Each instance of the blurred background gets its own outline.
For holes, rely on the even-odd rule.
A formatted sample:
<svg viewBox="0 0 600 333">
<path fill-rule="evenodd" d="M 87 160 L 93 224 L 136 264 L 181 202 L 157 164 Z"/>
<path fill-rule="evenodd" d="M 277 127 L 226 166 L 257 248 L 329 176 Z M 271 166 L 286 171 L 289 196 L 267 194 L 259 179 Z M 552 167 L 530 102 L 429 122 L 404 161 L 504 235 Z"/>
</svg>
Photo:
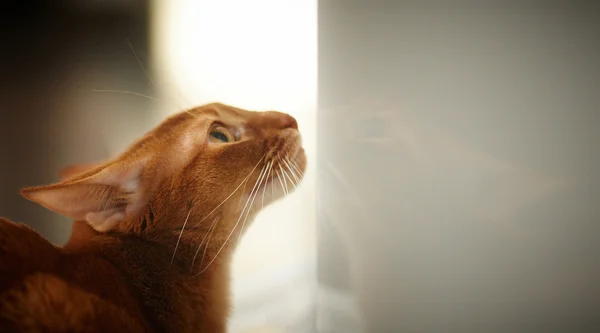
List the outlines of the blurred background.
<svg viewBox="0 0 600 333">
<path fill-rule="evenodd" d="M 311 165 L 302 184 L 292 196 L 266 208 L 241 242 L 234 262 L 233 287 L 235 312 L 231 320 L 231 332 L 276 332 L 313 331 L 315 305 L 315 166 L 316 154 L 315 145 L 317 14 L 315 1 L 295 1 L 284 3 L 277 1 L 199 1 L 195 0 L 143 1 L 133 0 L 103 1 L 5 1 L 1 10 L 0 49 L 0 108 L 2 115 L 0 122 L 0 214 L 16 221 L 27 223 L 57 244 L 63 244 L 70 235 L 72 222 L 18 196 L 19 188 L 56 182 L 61 169 L 72 164 L 100 161 L 114 156 L 165 118 L 186 108 L 217 101 L 251 110 L 280 110 L 296 116 L 304 137 L 304 145 Z"/>
<path fill-rule="evenodd" d="M 5 1 L 0 12 L 0 185 L 0 215 L 29 224 L 58 245 L 68 239 L 71 222 L 19 197 L 21 187 L 55 182 L 60 169 L 70 164 L 99 161 L 115 155 L 162 119 L 188 106 L 217 101 L 253 110 L 278 109 L 294 115 L 299 121 L 310 163 L 306 178 L 297 192 L 263 212 L 243 240 L 234 261 L 234 310 L 230 332 L 600 332 L 600 141 L 599 4 L 581 1 L 508 1 L 493 3 L 469 1 L 283 0 L 87 0 Z"/>
</svg>

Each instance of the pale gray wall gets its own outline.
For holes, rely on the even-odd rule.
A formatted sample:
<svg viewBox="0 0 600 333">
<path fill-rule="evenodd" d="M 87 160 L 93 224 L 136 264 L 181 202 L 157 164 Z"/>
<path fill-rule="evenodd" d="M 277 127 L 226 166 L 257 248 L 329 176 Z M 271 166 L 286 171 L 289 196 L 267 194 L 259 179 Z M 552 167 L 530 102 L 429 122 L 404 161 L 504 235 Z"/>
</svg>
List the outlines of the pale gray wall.
<svg viewBox="0 0 600 333">
<path fill-rule="evenodd" d="M 321 0 L 319 17 L 319 166 L 320 282 L 323 296 L 319 311 L 322 332 L 341 332 L 353 316 L 339 316 L 344 302 L 332 302 L 333 295 L 355 298 L 367 332 L 600 332 L 600 145 L 599 6 L 593 2 L 471 1 L 425 1 Z"/>
</svg>

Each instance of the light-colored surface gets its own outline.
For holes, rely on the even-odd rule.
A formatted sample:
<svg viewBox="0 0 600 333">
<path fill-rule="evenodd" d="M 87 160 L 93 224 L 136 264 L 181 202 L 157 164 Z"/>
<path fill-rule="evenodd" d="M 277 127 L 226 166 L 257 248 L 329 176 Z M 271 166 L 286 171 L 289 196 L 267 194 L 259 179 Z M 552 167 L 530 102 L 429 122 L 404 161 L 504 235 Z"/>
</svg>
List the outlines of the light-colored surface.
<svg viewBox="0 0 600 333">
<path fill-rule="evenodd" d="M 233 262 L 234 302 L 236 310 L 231 321 L 232 332 L 289 332 L 286 328 L 304 315 L 314 301 L 312 294 L 315 239 L 315 189 L 314 162 L 315 158 L 316 54 L 316 0 L 296 0 L 292 1 L 264 0 L 255 1 L 237 0 L 203 1 L 194 0 L 154 1 L 152 13 L 154 67 L 152 71 L 160 104 L 157 114 L 163 117 L 184 108 L 216 101 L 251 110 L 275 109 L 293 115 L 298 121 L 309 163 L 305 178 L 295 193 L 265 209 L 258 217 L 241 242 Z M 276 289 L 276 297 L 267 297 Z"/>
<path fill-rule="evenodd" d="M 323 1 L 319 9 L 319 167 L 319 210 L 344 242 L 350 262 L 348 270 L 341 255 L 320 266 L 319 276 L 331 275 L 329 285 L 342 288 L 350 284 L 340 270 L 348 271 L 368 332 L 528 332 L 600 332 L 599 301 L 600 167 L 600 101 L 598 92 L 600 77 L 596 60 L 600 58 L 598 3 L 518 1 L 409 1 Z M 332 237 L 319 244 L 319 261 L 334 247 Z M 346 322 L 341 318 L 335 320 L 337 329 Z"/>
</svg>

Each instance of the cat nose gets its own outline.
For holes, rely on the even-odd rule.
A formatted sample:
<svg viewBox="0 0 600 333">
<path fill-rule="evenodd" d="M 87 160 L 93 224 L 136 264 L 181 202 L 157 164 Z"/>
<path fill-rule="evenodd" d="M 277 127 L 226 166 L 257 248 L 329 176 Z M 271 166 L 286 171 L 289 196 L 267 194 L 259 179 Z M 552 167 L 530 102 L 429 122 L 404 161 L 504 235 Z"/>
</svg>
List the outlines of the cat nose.
<svg viewBox="0 0 600 333">
<path fill-rule="evenodd" d="M 279 129 L 284 129 L 291 128 L 298 129 L 298 124 L 295 118 L 288 114 L 280 112 L 272 111 L 270 112 L 269 113 L 269 117 L 272 121 L 273 128 L 274 127 L 275 127 Z"/>
</svg>

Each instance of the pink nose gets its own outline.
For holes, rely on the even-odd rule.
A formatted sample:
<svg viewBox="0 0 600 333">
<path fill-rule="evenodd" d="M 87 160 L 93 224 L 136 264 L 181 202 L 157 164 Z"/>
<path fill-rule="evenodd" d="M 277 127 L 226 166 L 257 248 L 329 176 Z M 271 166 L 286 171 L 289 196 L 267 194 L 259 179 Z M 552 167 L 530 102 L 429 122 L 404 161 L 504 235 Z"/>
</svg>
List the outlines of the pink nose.
<svg viewBox="0 0 600 333">
<path fill-rule="evenodd" d="M 281 129 L 291 128 L 298 129 L 298 125 L 296 119 L 288 114 L 274 111 L 270 111 L 265 114 L 266 118 L 267 118 L 270 125 L 276 128 Z"/>
</svg>

